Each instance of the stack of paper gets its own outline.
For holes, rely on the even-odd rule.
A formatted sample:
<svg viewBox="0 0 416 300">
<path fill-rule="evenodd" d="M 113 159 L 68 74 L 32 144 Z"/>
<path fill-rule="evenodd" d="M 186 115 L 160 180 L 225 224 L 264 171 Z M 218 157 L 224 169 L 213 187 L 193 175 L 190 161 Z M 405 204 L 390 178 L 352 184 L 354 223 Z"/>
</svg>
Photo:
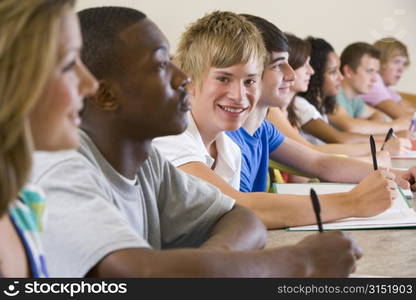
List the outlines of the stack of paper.
<svg viewBox="0 0 416 300">
<path fill-rule="evenodd" d="M 416 213 L 407 201 L 402 191 L 397 198 L 393 202 L 392 206 L 381 214 L 372 217 L 364 218 L 348 218 L 328 223 L 324 223 L 324 230 L 337 230 L 360 229 L 391 228 L 416 227 Z M 292 194 L 309 195 L 310 189 L 313 187 L 318 194 L 346 192 L 350 191 L 355 185 L 353 184 L 318 184 L 278 184 L 277 187 L 278 193 L 283 194 Z M 318 229 L 316 225 L 292 227 L 287 230 L 316 230 Z"/>
<path fill-rule="evenodd" d="M 416 151 L 410 151 L 408 152 L 403 154 L 397 155 L 391 155 L 391 159 L 416 159 Z"/>
</svg>

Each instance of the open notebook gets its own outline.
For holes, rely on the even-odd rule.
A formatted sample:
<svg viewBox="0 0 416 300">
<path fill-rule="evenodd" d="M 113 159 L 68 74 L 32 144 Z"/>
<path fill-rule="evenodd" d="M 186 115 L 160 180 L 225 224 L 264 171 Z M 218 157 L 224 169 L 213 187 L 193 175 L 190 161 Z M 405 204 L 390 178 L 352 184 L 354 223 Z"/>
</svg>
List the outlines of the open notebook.
<svg viewBox="0 0 416 300">
<path fill-rule="evenodd" d="M 416 151 L 412 150 L 414 151 L 410 151 L 404 154 L 396 155 L 391 155 L 391 159 L 416 159 Z"/>
<path fill-rule="evenodd" d="M 394 200 L 392 205 L 389 209 L 378 215 L 366 218 L 347 218 L 332 222 L 326 223 L 323 226 L 324 230 L 343 230 L 364 229 L 393 228 L 416 227 L 416 213 L 407 200 L 402 190 L 401 190 L 398 197 Z M 320 194 L 346 192 L 352 189 L 356 185 L 354 184 L 312 183 L 313 184 L 306 183 L 308 184 L 281 184 L 277 185 L 277 192 L 281 194 L 290 194 L 309 195 L 310 191 L 310 188 L 314 188 L 318 195 Z M 303 226 L 287 228 L 291 231 L 312 231 L 319 230 L 315 224 L 310 226 Z"/>
</svg>

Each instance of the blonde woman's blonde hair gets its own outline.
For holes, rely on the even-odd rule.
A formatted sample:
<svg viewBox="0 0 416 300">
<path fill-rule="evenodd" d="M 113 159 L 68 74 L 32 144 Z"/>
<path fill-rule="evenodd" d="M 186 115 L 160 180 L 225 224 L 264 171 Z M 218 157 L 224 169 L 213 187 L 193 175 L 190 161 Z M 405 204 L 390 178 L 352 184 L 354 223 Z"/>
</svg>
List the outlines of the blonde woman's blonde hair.
<svg viewBox="0 0 416 300">
<path fill-rule="evenodd" d="M 31 167 L 32 141 L 29 124 L 28 115 L 40 96 L 57 62 L 58 57 L 59 33 L 62 17 L 66 10 L 73 7 L 75 0 L 0 0 L 0 7 L 0 217 L 7 211 L 9 203 L 15 200 L 28 178 Z"/>
<path fill-rule="evenodd" d="M 181 37 L 176 54 L 175 61 L 184 72 L 189 76 L 195 84 L 200 85 L 205 73 L 210 67 L 223 68 L 229 67 L 241 63 L 246 63 L 251 60 L 257 61 L 261 73 L 263 69 L 266 58 L 266 50 L 260 33 L 256 27 L 243 16 L 230 12 L 216 11 L 206 15 L 190 25 Z"/>
<path fill-rule="evenodd" d="M 403 56 L 407 58 L 407 62 L 406 65 L 407 67 L 410 63 L 410 59 L 409 57 L 407 48 L 405 44 L 393 37 L 386 37 L 384 38 L 379 40 L 374 43 L 375 48 L 379 50 L 381 54 L 380 59 L 381 67 L 385 66 L 390 60 L 397 56 Z"/>
</svg>

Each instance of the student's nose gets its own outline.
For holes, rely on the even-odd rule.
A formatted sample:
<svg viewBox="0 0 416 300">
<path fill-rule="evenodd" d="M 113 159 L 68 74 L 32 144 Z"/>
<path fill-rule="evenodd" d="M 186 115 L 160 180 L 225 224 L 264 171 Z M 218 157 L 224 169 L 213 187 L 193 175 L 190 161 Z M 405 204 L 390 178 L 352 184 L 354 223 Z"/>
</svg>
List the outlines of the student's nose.
<svg viewBox="0 0 416 300">
<path fill-rule="evenodd" d="M 398 73 L 401 74 L 404 72 L 405 67 L 402 65 L 401 64 L 398 68 Z"/>
<path fill-rule="evenodd" d="M 190 78 L 179 68 L 174 64 L 172 62 L 172 73 L 173 71 L 172 81 L 173 87 L 176 89 L 185 89 L 188 84 L 189 84 L 190 80 Z"/>
<path fill-rule="evenodd" d="M 308 71 L 310 76 L 311 74 L 311 76 L 315 74 L 315 72 L 313 68 L 309 63 L 308 66 Z"/>
<path fill-rule="evenodd" d="M 79 91 L 82 96 L 89 96 L 95 94 L 98 88 L 98 82 L 96 79 L 85 65 L 81 62 L 79 67 L 78 70 L 78 75 L 80 79 L 79 87 Z"/>
<path fill-rule="evenodd" d="M 228 97 L 237 103 L 242 101 L 244 93 L 245 93 L 245 88 L 244 83 L 236 80 L 231 84 L 230 84 L 228 92 Z"/>
<path fill-rule="evenodd" d="M 372 84 L 376 83 L 377 79 L 377 74 L 379 73 L 375 72 L 372 74 L 371 81 Z"/>
<path fill-rule="evenodd" d="M 284 69 L 284 78 L 283 76 L 284 81 L 293 83 L 295 81 L 296 77 L 295 71 L 293 69 L 289 64 L 287 64 Z"/>
<path fill-rule="evenodd" d="M 341 81 L 345 78 L 344 77 L 339 69 L 337 71 L 338 80 Z"/>
</svg>

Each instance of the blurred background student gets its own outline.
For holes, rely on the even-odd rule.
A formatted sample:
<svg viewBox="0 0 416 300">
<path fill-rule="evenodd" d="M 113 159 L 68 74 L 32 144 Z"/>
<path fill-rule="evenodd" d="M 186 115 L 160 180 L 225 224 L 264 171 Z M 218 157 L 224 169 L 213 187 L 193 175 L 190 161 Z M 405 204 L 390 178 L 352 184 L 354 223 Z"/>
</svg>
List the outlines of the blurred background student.
<svg viewBox="0 0 416 300">
<path fill-rule="evenodd" d="M 363 158 L 365 161 L 372 158 L 369 156 L 368 135 L 344 132 L 337 129 L 328 124 L 328 120 L 326 115 L 322 115 L 318 110 L 303 97 L 298 96 L 298 93 L 307 91 L 311 77 L 316 73 L 310 64 L 311 47 L 309 42 L 299 38 L 292 34 L 286 33 L 290 48 L 289 63 L 294 70 L 296 75 L 293 86 L 291 86 L 287 101 L 282 101 L 281 107 L 270 107 L 268 114 L 268 120 L 272 122 L 275 126 L 286 135 L 305 145 L 316 150 L 328 153 L 339 154 Z M 385 149 L 392 154 L 397 154 L 404 150 L 401 139 L 390 139 L 386 145 Z M 379 153 L 379 161 L 386 166 L 390 166 L 390 157 L 389 153 Z M 332 143 L 326 143 L 314 135 L 315 131 Z M 365 141 L 358 144 L 356 141 Z"/>
<path fill-rule="evenodd" d="M 396 85 L 401 78 L 403 73 L 410 64 L 410 60 L 407 48 L 405 44 L 393 37 L 386 37 L 375 42 L 374 45 L 380 52 L 380 71 L 377 75 L 377 79 L 371 91 L 361 96 L 366 103 L 378 109 L 383 112 L 391 118 L 396 119 L 405 115 L 406 115 L 410 118 L 415 109 L 415 105 L 403 100 L 400 94 L 391 88 Z"/>
<path fill-rule="evenodd" d="M 39 188 L 27 184 L 30 176 L 32 161 L 32 153 L 35 149 L 51 151 L 77 147 L 78 143 L 77 127 L 80 123 L 78 113 L 82 106 L 82 97 L 95 91 L 97 84 L 95 80 L 85 68 L 78 57 L 81 46 L 81 40 L 77 18 L 73 9 L 74 0 L 35 0 L 29 1 L 1 0 L 0 5 L 0 185 L 0 274 L 5 277 L 48 277 L 46 261 L 39 237 L 42 226 L 42 217 L 44 209 L 44 197 Z"/>
</svg>

